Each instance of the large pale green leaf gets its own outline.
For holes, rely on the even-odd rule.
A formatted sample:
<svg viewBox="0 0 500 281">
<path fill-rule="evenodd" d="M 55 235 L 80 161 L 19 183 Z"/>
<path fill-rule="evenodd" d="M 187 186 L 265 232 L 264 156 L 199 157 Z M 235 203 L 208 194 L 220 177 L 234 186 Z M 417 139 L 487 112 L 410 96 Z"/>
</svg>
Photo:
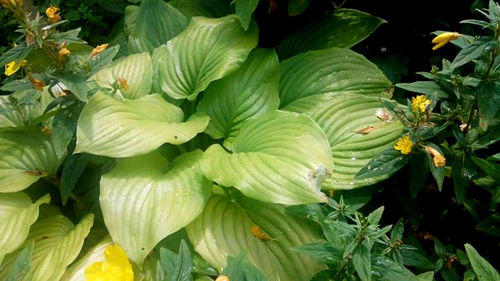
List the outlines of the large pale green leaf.
<svg viewBox="0 0 500 281">
<path fill-rule="evenodd" d="M 113 242 L 109 236 L 107 236 L 101 241 L 96 245 L 89 250 L 86 254 L 68 268 L 61 279 L 61 281 L 86 281 L 85 274 L 85 269 L 90 265 L 96 262 L 101 262 L 105 261 L 104 250 L 109 246 L 113 244 Z"/>
<path fill-rule="evenodd" d="M 281 59 L 285 59 L 306 51 L 322 49 L 333 47 L 345 48 L 349 48 L 368 37 L 371 33 L 377 29 L 379 25 L 385 22 L 384 20 L 369 14 L 353 9 L 336 9 L 334 12 L 316 20 L 303 27 L 290 36 L 284 39 L 279 47 L 278 54 Z"/>
<path fill-rule="evenodd" d="M 330 172 L 333 163 L 327 138 L 322 130 L 316 123 L 306 116 L 294 113 L 281 111 L 276 111 L 254 119 L 248 120 L 242 127 L 232 144 L 233 153 L 229 153 L 217 144 L 212 145 L 205 153 L 202 162 L 202 169 L 207 178 L 227 187 L 234 186 L 247 196 L 261 201 L 288 204 L 300 204 L 320 202 L 326 201 L 326 196 L 320 191 L 321 183 Z"/>
<path fill-rule="evenodd" d="M 104 175 L 101 180 L 100 203 L 107 228 L 114 242 L 118 243 L 125 251 L 130 259 L 140 265 L 153 248 L 159 241 L 188 224 L 200 214 L 210 193 L 210 183 L 204 178 L 199 165 L 199 161 L 203 153 L 199 150 L 183 154 L 170 163 L 157 152 L 146 155 L 118 160 L 117 166 L 110 172 Z"/>
<path fill-rule="evenodd" d="M 378 96 L 390 97 L 392 92 L 392 86 L 390 81 L 384 76 L 383 72 L 361 55 L 347 49 L 337 48 L 330 48 L 321 50 L 311 51 L 295 56 L 282 62 L 281 69 L 280 91 L 281 107 L 285 106 L 298 99 L 309 96 L 328 93 L 334 94 L 345 93 L 353 93 Z"/>
<path fill-rule="evenodd" d="M 322 264 L 296 252 L 292 248 L 302 245 L 321 241 L 322 237 L 307 221 L 297 218 L 286 212 L 283 206 L 259 202 L 245 198 L 229 199 L 223 196 L 216 195 L 209 200 L 201 216 L 187 227 L 188 236 L 196 251 L 213 266 L 219 270 L 225 267 L 228 256 L 235 256 L 242 252 L 248 252 L 248 258 L 266 277 L 267 281 L 290 280 L 310 280 L 315 273 L 322 269 Z"/>
<path fill-rule="evenodd" d="M 152 86 L 152 72 L 153 72 L 151 59 L 148 53 L 143 53 L 139 54 L 134 54 L 121 59 L 114 62 L 108 66 L 102 69 L 89 79 L 95 80 L 98 85 L 105 88 L 113 89 L 113 84 L 116 84 L 121 87 L 117 92 L 120 96 L 131 99 L 137 98 L 149 94 Z"/>
<path fill-rule="evenodd" d="M 214 138 L 221 138 L 234 137 L 239 130 L 243 121 L 251 117 L 255 117 L 274 110 L 278 109 L 279 103 L 278 91 L 279 83 L 279 61 L 273 49 L 255 49 L 249 56 L 246 62 L 234 73 L 220 80 L 213 82 L 204 93 L 203 98 L 198 106 L 198 111 L 205 112 L 210 118 L 210 122 L 206 132 Z"/>
<path fill-rule="evenodd" d="M 147 52 L 152 53 L 154 49 L 164 44 L 185 29 L 189 19 L 172 6 L 162 0 L 143 0 L 139 9 L 135 10 L 128 8 L 125 19 L 129 38 L 128 50 L 132 53 L 143 52 Z"/>
<path fill-rule="evenodd" d="M 55 175 L 65 156 L 66 148 L 57 147 L 54 138 L 46 135 L 35 129 L 9 128 L 2 128 L 0 131 L 0 192 L 14 192 L 23 190 L 42 177 L 50 175 Z"/>
<path fill-rule="evenodd" d="M 333 161 L 333 168 L 330 177 L 325 180 L 323 187 L 329 189 L 349 189 L 372 184 L 390 176 L 389 174 L 358 180 L 352 178 L 371 160 L 381 152 L 393 145 L 401 134 L 403 129 L 402 124 L 386 110 L 377 97 L 357 95 L 327 95 L 313 96 L 296 101 L 284 109 L 301 113 L 305 113 L 318 123 L 327 136 L 330 144 Z"/>
<path fill-rule="evenodd" d="M 208 17 L 213 18 L 217 18 L 225 16 L 234 13 L 230 3 L 233 1 L 231 0 L 173 0 L 168 3 L 175 7 L 185 15 L 189 17 L 200 16 Z"/>
<path fill-rule="evenodd" d="M 29 235 L 27 239 L 35 241 L 35 246 L 31 260 L 30 271 L 27 278 L 18 281 L 59 281 L 67 267 L 70 264 L 76 259 L 82 247 L 85 238 L 88 234 L 93 224 L 94 214 L 89 214 L 82 219 L 76 226 L 67 218 L 61 215 L 44 218 L 36 222 L 31 228 Z M 8 269 L 16 257 L 16 254 L 8 254 L 2 266 Z M 5 280 L 8 270 L 0 270 L 0 280 Z"/>
<path fill-rule="evenodd" d="M 157 87 L 174 99 L 182 99 L 187 98 L 191 100 L 195 99 L 198 93 L 206 89 L 210 82 L 222 78 L 237 69 L 246 59 L 251 50 L 256 46 L 258 38 L 257 28 L 255 24 L 251 25 L 248 31 L 244 32 L 235 14 L 217 19 L 198 17 L 192 18 L 187 28 L 164 46 L 157 48 L 153 54 L 154 67 Z"/>
<path fill-rule="evenodd" d="M 82 111 L 78 121 L 77 136 L 77 144 L 75 152 L 87 152 L 93 154 L 114 157 L 129 157 L 148 153 L 165 143 L 181 144 L 189 140 L 205 129 L 209 121 L 208 117 L 200 114 L 194 115 L 187 121 L 183 123 L 184 115 L 181 109 L 167 102 L 158 95 L 149 95 L 133 100 L 113 98 L 103 93 L 98 93 L 91 98 Z"/>
<path fill-rule="evenodd" d="M 5 255 L 18 249 L 27 237 L 31 226 L 36 220 L 38 218 L 39 210 L 39 205 L 50 202 L 50 197 L 48 194 L 33 203 L 29 197 L 23 193 L 11 193 L 7 194 L 0 194 L 0 265 Z"/>
</svg>

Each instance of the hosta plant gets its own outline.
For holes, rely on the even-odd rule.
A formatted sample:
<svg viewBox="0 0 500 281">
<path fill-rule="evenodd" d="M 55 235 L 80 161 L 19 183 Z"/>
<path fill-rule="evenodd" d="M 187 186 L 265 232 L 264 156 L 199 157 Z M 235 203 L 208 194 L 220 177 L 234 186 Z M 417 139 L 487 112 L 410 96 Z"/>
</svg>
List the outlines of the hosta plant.
<svg viewBox="0 0 500 281">
<path fill-rule="evenodd" d="M 0 89 L 8 94 L 0 96 L 0 281 L 112 280 L 233 280 L 326 280 L 332 276 L 370 280 L 431 280 L 432 274 L 417 275 L 406 269 L 399 256 L 402 228 L 398 224 L 387 238 L 390 227 L 378 228 L 382 208 L 366 216 L 356 212 L 324 216 L 322 210 L 304 218 L 302 207 L 345 209 L 330 198 L 335 190 L 349 190 L 371 185 L 389 177 L 394 171 L 359 175 L 375 157 L 393 147 L 404 133 L 406 124 L 398 119 L 396 109 L 404 107 L 390 100 L 394 87 L 381 70 L 362 55 L 349 49 L 365 38 L 385 21 L 379 18 L 356 10 L 338 8 L 290 35 L 275 49 L 259 46 L 259 28 L 252 16 L 260 1 L 241 1 L 145 0 L 125 8 L 123 21 L 110 36 L 110 40 L 94 47 L 79 38 L 80 29 L 65 30 L 65 20 L 56 6 L 47 7 L 44 15 L 37 14 L 30 1 L 0 1 L 19 20 L 22 36 L 0 58 L 8 77 Z M 307 9 L 309 1 L 290 1 L 288 13 L 295 16 Z M 335 260 L 331 263 L 311 252 L 318 244 Z M 473 268 L 496 272 L 485 260 L 479 260 Z"/>
</svg>

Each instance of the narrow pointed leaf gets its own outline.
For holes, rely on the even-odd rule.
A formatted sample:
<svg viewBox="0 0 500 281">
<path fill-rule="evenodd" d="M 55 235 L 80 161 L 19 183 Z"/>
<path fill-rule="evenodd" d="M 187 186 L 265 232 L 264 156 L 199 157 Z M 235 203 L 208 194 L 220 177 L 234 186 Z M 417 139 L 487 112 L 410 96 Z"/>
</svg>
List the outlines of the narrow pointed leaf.
<svg viewBox="0 0 500 281">
<path fill-rule="evenodd" d="M 203 98 L 198 106 L 198 111 L 205 112 L 210 118 L 210 122 L 206 132 L 215 139 L 220 138 L 234 137 L 238 132 L 243 122 L 250 117 L 255 117 L 277 109 L 279 105 L 278 89 L 279 85 L 279 62 L 274 50 L 268 49 L 258 49 L 251 52 L 246 62 L 234 73 L 220 80 L 213 82 L 204 93 Z"/>
<path fill-rule="evenodd" d="M 201 216 L 187 227 L 188 235 L 197 252 L 214 267 L 220 270 L 226 266 L 228 256 L 235 256 L 243 252 L 247 252 L 248 260 L 263 273 L 268 281 L 289 280 L 309 280 L 324 267 L 318 262 L 293 250 L 296 246 L 322 241 L 321 236 L 309 222 L 288 214 L 283 207 L 279 205 L 263 203 L 245 198 L 231 199 L 221 196 L 213 196 L 208 202 Z M 253 234 L 251 229 L 257 227 L 262 232 L 269 236 L 271 240 L 262 240 Z"/>
<path fill-rule="evenodd" d="M 300 29 L 290 36 L 284 39 L 279 47 L 278 52 L 280 58 L 285 59 L 310 50 L 326 49 L 331 47 L 350 48 L 366 38 L 382 24 L 384 20 L 369 14 L 353 9 L 336 9 L 334 12 L 314 21 Z M 299 0 L 297 1 L 291 1 L 290 5 L 294 4 L 294 7 L 289 6 L 289 14 L 290 8 L 294 8 L 294 14 L 300 13 L 304 7 L 307 8 L 308 1 Z"/>
<path fill-rule="evenodd" d="M 195 99 L 198 93 L 206 89 L 210 82 L 225 77 L 239 67 L 246 59 L 249 53 L 257 45 L 257 27 L 253 24 L 247 32 L 243 30 L 236 16 L 232 15 L 217 19 L 197 17 L 192 18 L 187 28 L 181 33 L 165 45 L 156 49 L 153 54 L 154 67 L 157 87 L 174 99 Z"/>
<path fill-rule="evenodd" d="M 323 130 L 327 136 L 330 144 L 333 161 L 333 168 L 330 177 L 325 180 L 323 187 L 329 189 L 350 189 L 373 184 L 390 176 L 390 173 L 361 179 L 354 179 L 355 175 L 369 162 L 383 151 L 392 146 L 401 134 L 403 127 L 401 123 L 385 109 L 379 99 L 375 97 L 356 95 L 324 95 L 320 96 L 314 96 L 296 101 L 286 108 L 299 113 L 307 113 Z"/>
<path fill-rule="evenodd" d="M 500 280 L 500 275 L 498 272 L 487 260 L 480 256 L 478 252 L 469 244 L 465 244 L 466 252 L 473 269 L 476 276 L 479 281 L 491 281 Z"/>
<path fill-rule="evenodd" d="M 282 62 L 281 67 L 280 94 L 281 106 L 285 106 L 301 98 L 316 95 L 328 93 L 332 94 L 351 93 L 377 96 L 390 97 L 392 93 L 392 84 L 376 66 L 361 55 L 347 49 L 335 48 L 311 51 L 296 56 Z"/>
<path fill-rule="evenodd" d="M 40 204 L 50 203 L 50 197 L 48 194 L 33 203 L 29 197 L 23 193 L 11 193 L 7 194 L 0 194 L 0 265 L 5 255 L 18 249 L 28 236 L 29 230 L 38 217 Z"/>
<path fill-rule="evenodd" d="M 233 153 L 229 153 L 216 143 L 207 149 L 202 161 L 202 169 L 207 178 L 227 187 L 234 186 L 247 196 L 261 201 L 288 204 L 301 204 L 327 201 L 326 197 L 320 190 L 321 183 L 332 168 L 330 149 L 326 136 L 317 124 L 306 116 L 290 112 L 276 111 L 254 119 L 250 119 L 244 124 L 232 144 Z"/>
<path fill-rule="evenodd" d="M 42 177 L 55 174 L 62 162 L 66 152 L 66 148 L 57 147 L 54 138 L 46 135 L 35 129 L 4 128 L 0 130 L 0 192 L 14 192 L 23 190 Z"/>
<path fill-rule="evenodd" d="M 170 163 L 157 152 L 142 156 L 118 160 L 118 165 L 101 179 L 100 203 L 107 228 L 114 242 L 118 243 L 125 251 L 130 259 L 140 265 L 156 244 L 165 237 L 185 226 L 197 217 L 203 209 L 206 200 L 210 192 L 210 184 L 202 175 L 199 163 L 202 154 L 200 150 L 183 154 Z"/>
<path fill-rule="evenodd" d="M 77 136 L 77 145 L 75 152 L 87 152 L 93 154 L 114 157 L 123 157 L 134 156 L 148 153 L 165 143 L 181 144 L 191 139 L 206 128 L 208 121 L 208 117 L 201 115 L 194 115 L 187 121 L 183 122 L 184 117 L 181 109 L 167 102 L 158 95 L 149 95 L 133 100 L 124 99 L 120 100 L 109 96 L 103 93 L 98 93 L 92 97 L 82 111 L 78 121 Z"/>
<path fill-rule="evenodd" d="M 35 246 L 31 260 L 30 272 L 28 273 L 29 278 L 21 281 L 59 281 L 67 267 L 70 264 L 76 259 L 83 245 L 84 240 L 93 224 L 94 215 L 90 214 L 82 219 L 76 226 L 67 218 L 61 215 L 52 216 L 39 220 L 32 227 L 28 239 L 35 241 Z M 6 257 L 4 264 L 8 269 L 17 255 L 11 254 Z M 0 280 L 5 280 L 5 273 L 0 271 Z"/>
<path fill-rule="evenodd" d="M 152 62 L 148 53 L 141 53 L 128 56 L 113 63 L 97 72 L 91 79 L 96 81 L 99 86 L 104 88 L 113 89 L 113 84 L 118 84 L 121 88 L 116 92 L 123 97 L 131 99 L 137 98 L 149 94 L 152 86 Z"/>
<path fill-rule="evenodd" d="M 129 42 L 128 46 L 129 52 L 134 53 L 147 52 L 152 53 L 154 49 L 166 43 L 187 27 L 188 18 L 168 3 L 166 3 L 162 0 L 144 0 L 136 13 L 127 13 L 125 19 L 130 27 Z"/>
</svg>

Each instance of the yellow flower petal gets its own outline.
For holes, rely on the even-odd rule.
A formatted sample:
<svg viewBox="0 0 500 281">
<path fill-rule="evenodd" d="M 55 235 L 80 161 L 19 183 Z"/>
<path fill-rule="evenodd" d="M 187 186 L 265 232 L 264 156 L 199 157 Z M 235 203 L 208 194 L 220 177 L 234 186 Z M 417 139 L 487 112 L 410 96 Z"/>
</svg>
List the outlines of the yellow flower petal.
<svg viewBox="0 0 500 281">
<path fill-rule="evenodd" d="M 60 9 L 56 7 L 51 5 L 51 6 L 46 9 L 46 14 L 48 18 L 50 23 L 53 24 L 61 20 L 61 15 L 60 17 L 59 11 Z"/>
<path fill-rule="evenodd" d="M 220 275 L 220 277 L 219 275 L 215 281 L 230 281 L 230 280 L 227 276 L 223 275 Z"/>
<path fill-rule="evenodd" d="M 417 112 L 421 112 L 421 113 L 425 112 L 427 108 L 431 103 L 431 101 L 427 99 L 425 95 L 420 95 L 416 97 L 413 97 L 412 100 L 412 111 L 416 113 Z"/>
<path fill-rule="evenodd" d="M 455 40 L 459 38 L 460 34 L 456 32 L 444 32 L 435 37 L 432 41 L 432 43 L 437 44 L 431 49 L 435 50 L 442 47 L 443 46 L 449 42 Z"/>
<path fill-rule="evenodd" d="M 86 281 L 133 281 L 134 275 L 131 265 L 127 257 L 125 252 L 119 246 L 115 244 L 107 247 L 104 252 L 106 262 L 97 262 L 92 264 L 86 268 L 85 273 Z"/>
<path fill-rule="evenodd" d="M 399 139 L 395 145 L 394 144 L 394 149 L 400 151 L 401 153 L 406 155 L 410 153 L 412 149 L 413 145 L 413 143 L 409 137 L 409 136 L 406 135 Z"/>
<path fill-rule="evenodd" d="M 22 66 L 26 65 L 27 60 L 23 60 L 20 62 L 13 61 L 5 65 L 5 74 L 8 76 L 10 76 L 18 71 Z"/>
</svg>

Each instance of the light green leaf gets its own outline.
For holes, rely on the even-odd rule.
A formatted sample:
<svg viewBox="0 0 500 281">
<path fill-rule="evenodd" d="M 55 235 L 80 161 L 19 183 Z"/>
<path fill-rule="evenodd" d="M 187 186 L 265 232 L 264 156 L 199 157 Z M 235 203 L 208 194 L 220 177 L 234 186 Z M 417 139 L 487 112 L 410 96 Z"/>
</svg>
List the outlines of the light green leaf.
<svg viewBox="0 0 500 281">
<path fill-rule="evenodd" d="M 172 0 L 168 3 L 175 7 L 185 15 L 189 17 L 201 16 L 213 18 L 217 18 L 225 16 L 234 13 L 234 12 L 230 4 L 233 0 Z"/>
<path fill-rule="evenodd" d="M 187 227 L 188 236 L 196 251 L 213 266 L 220 271 L 226 266 L 228 256 L 235 256 L 242 252 L 248 252 L 247 259 L 262 272 L 268 281 L 289 280 L 310 280 L 312 276 L 323 268 L 320 263 L 296 252 L 292 248 L 302 245 L 322 241 L 321 235 L 309 222 L 293 216 L 286 212 L 284 207 L 279 205 L 263 203 L 239 196 L 231 199 L 218 195 L 212 197 L 207 203 L 202 215 Z M 268 236 L 269 239 L 260 239 L 251 231 L 253 226 L 254 232 Z"/>
<path fill-rule="evenodd" d="M 335 48 L 311 51 L 296 56 L 282 62 L 281 67 L 280 93 L 281 107 L 285 106 L 300 98 L 327 93 L 334 94 L 340 94 L 351 93 L 378 96 L 390 97 L 392 93 L 392 86 L 390 81 L 384 76 L 383 72 L 361 55 L 347 49 Z"/>
<path fill-rule="evenodd" d="M 125 19 L 128 32 L 130 32 L 128 48 L 129 52 L 134 53 L 147 52 L 152 53 L 154 49 L 166 43 L 187 27 L 188 18 L 168 3 L 166 3 L 162 0 L 144 0 L 138 10 L 128 8 Z"/>
<path fill-rule="evenodd" d="M 16 258 L 9 270 L 9 274 L 6 281 L 16 281 L 23 280 L 29 273 L 31 257 L 33 252 L 34 246 L 34 242 L 30 240 Z M 1 260 L 0 263 L 1 265 Z"/>
<path fill-rule="evenodd" d="M 481 281 L 495 281 L 500 280 L 500 275 L 498 272 L 487 260 L 480 256 L 478 252 L 469 244 L 465 244 L 465 248 L 470 262 L 478 280 Z"/>
<path fill-rule="evenodd" d="M 246 30 L 248 29 L 252 18 L 252 15 L 254 11 L 257 7 L 259 0 L 235 0 L 235 11 L 236 15 L 238 15 L 240 22 L 243 28 Z"/>
<path fill-rule="evenodd" d="M 434 273 L 433 271 L 428 271 L 430 272 L 426 272 L 418 275 L 417 278 L 418 281 L 433 281 Z"/>
<path fill-rule="evenodd" d="M 145 258 L 159 241 L 190 223 L 200 214 L 209 195 L 211 185 L 203 176 L 199 165 L 199 161 L 203 153 L 198 150 L 193 152 L 183 154 L 170 163 L 157 152 L 142 156 L 118 160 L 117 166 L 101 178 L 101 185 L 100 202 L 106 226 L 113 240 L 123 248 L 130 259 L 140 265 Z"/>
<path fill-rule="evenodd" d="M 47 91 L 42 92 L 32 89 L 28 90 L 15 92 L 8 96 L 0 96 L 0 128 L 5 127 L 24 127 L 29 125 L 31 121 L 42 115 L 46 107 L 53 99 Z M 14 98 L 15 102 L 12 102 L 12 98 Z"/>
<path fill-rule="evenodd" d="M 323 130 L 327 136 L 330 144 L 333 161 L 333 168 L 330 177 L 325 180 L 322 188 L 331 189 L 350 189 L 373 184 L 390 176 L 388 174 L 357 180 L 353 178 L 362 168 L 382 151 L 392 146 L 401 134 L 403 127 L 396 117 L 387 111 L 377 97 L 357 95 L 328 95 L 313 96 L 301 99 L 293 103 L 284 109 L 302 113 L 307 113 Z"/>
<path fill-rule="evenodd" d="M 335 9 L 334 12 L 314 21 L 300 29 L 290 36 L 284 39 L 279 47 L 278 52 L 280 58 L 285 59 L 306 51 L 324 49 L 332 47 L 349 48 L 355 45 L 367 37 L 378 28 L 381 24 L 385 22 L 384 20 L 366 13 L 352 9 Z M 295 8 L 289 5 L 289 14 L 292 7 L 295 13 L 299 12 L 305 7 L 307 9 L 308 1 L 291 1 L 290 4 L 295 3 L 302 5 Z"/>
<path fill-rule="evenodd" d="M 107 236 L 101 241 L 92 248 L 82 257 L 68 268 L 61 279 L 61 281 L 86 281 L 85 273 L 85 269 L 90 265 L 96 262 L 101 262 L 105 261 L 104 250 L 109 246 L 113 244 L 113 242 L 109 236 Z"/>
<path fill-rule="evenodd" d="M 152 73 L 153 71 L 151 58 L 148 53 L 141 53 L 128 56 L 122 59 L 116 61 L 99 71 L 92 77 L 90 79 L 95 81 L 99 86 L 104 88 L 113 89 L 113 84 L 116 84 L 121 87 L 117 92 L 120 96 L 131 99 L 137 98 L 149 94 L 152 86 Z"/>
<path fill-rule="evenodd" d="M 231 15 L 222 18 L 216 19 L 198 17 L 192 18 L 187 28 L 164 46 L 158 48 L 153 52 L 154 72 L 158 88 L 174 99 L 185 99 L 194 100 L 199 92 L 205 90 L 210 83 L 226 76 L 238 68 L 246 59 L 251 50 L 256 46 L 258 38 L 257 26 L 252 24 L 247 33 L 243 30 L 236 15 Z"/>
<path fill-rule="evenodd" d="M 39 210 L 39 205 L 50 202 L 50 195 L 45 195 L 34 203 L 31 200 L 28 196 L 23 193 L 17 193 L 1 194 L 0 192 L 0 265 L 5 255 L 18 249 L 27 237 L 31 226 L 36 220 L 38 218 Z"/>
<path fill-rule="evenodd" d="M 0 131 L 0 192 L 14 192 L 23 190 L 42 177 L 50 175 L 55 175 L 65 156 L 66 148 L 57 147 L 53 137 L 45 135 L 38 130 L 34 129 L 10 128 L 2 128 Z"/>
<path fill-rule="evenodd" d="M 42 219 L 33 224 L 28 239 L 35 241 L 35 246 L 31 260 L 30 272 L 27 278 L 18 281 L 58 281 L 62 276 L 67 266 L 75 260 L 81 250 L 85 238 L 88 234 L 93 224 L 94 214 L 89 214 L 82 219 L 79 224 L 75 226 L 69 219 L 61 215 L 53 216 Z M 9 268 L 16 256 L 15 254 L 8 254 L 4 262 L 5 268 Z M 0 280 L 5 280 L 5 275 L 8 270 L 0 271 Z"/>
<path fill-rule="evenodd" d="M 327 138 L 321 129 L 316 123 L 306 116 L 294 113 L 281 111 L 276 111 L 254 119 L 250 119 L 244 124 L 232 144 L 233 153 L 229 153 L 216 143 L 208 148 L 202 160 L 202 169 L 207 178 L 227 187 L 234 186 L 247 196 L 261 201 L 288 204 L 301 204 L 321 202 L 326 202 L 326 197 L 320 190 L 321 183 L 327 176 L 332 168 L 333 163 Z"/>
<path fill-rule="evenodd" d="M 246 62 L 234 73 L 220 80 L 213 82 L 204 93 L 203 98 L 198 106 L 198 111 L 205 112 L 210 118 L 210 122 L 206 132 L 215 139 L 221 138 L 234 137 L 238 133 L 243 121 L 251 117 L 255 117 L 277 109 L 279 105 L 278 89 L 279 85 L 279 61 L 273 49 L 255 49 L 249 56 Z"/>
<path fill-rule="evenodd" d="M 82 111 L 78 122 L 77 133 L 77 142 L 75 153 L 82 152 L 112 157 L 129 157 L 148 153 L 165 143 L 181 144 L 191 139 L 206 128 L 209 118 L 200 114 L 194 115 L 187 121 L 183 123 L 184 115 L 181 109 L 167 102 L 158 95 L 147 95 L 134 100 L 124 99 L 120 100 L 109 96 L 103 93 L 98 93 L 91 98 Z"/>
</svg>

